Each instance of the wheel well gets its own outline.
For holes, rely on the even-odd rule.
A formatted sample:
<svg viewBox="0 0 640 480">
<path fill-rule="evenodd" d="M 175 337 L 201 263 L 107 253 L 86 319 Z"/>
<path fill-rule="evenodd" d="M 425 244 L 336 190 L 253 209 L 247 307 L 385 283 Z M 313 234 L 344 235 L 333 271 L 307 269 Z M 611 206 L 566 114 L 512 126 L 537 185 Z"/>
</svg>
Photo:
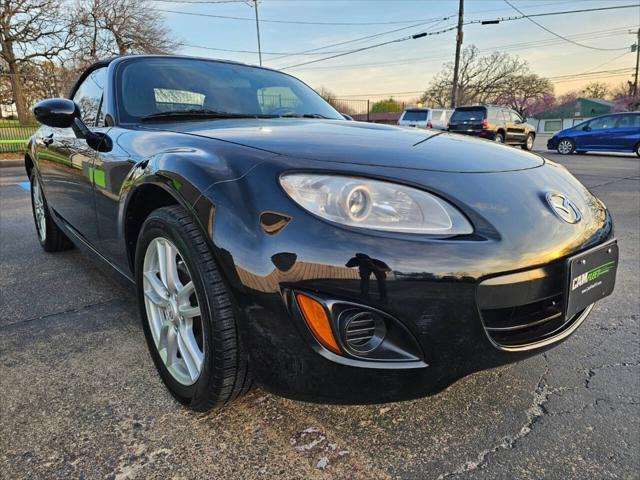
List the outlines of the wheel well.
<svg viewBox="0 0 640 480">
<path fill-rule="evenodd" d="M 501 128 L 497 130 L 496 134 L 503 134 L 501 135 L 505 136 L 505 131 Z"/>
<path fill-rule="evenodd" d="M 135 269 L 135 255 L 137 240 L 143 224 L 147 217 L 155 210 L 159 208 L 171 205 L 176 205 L 179 203 L 172 195 L 162 188 L 155 185 L 141 185 L 134 193 L 128 204 L 125 216 L 125 223 L 124 230 L 127 253 L 129 263 L 132 273 Z"/>
<path fill-rule="evenodd" d="M 33 169 L 34 165 L 32 160 L 29 154 L 25 154 L 25 167 L 27 175 L 30 180 L 31 176 L 31 173 Z"/>
</svg>

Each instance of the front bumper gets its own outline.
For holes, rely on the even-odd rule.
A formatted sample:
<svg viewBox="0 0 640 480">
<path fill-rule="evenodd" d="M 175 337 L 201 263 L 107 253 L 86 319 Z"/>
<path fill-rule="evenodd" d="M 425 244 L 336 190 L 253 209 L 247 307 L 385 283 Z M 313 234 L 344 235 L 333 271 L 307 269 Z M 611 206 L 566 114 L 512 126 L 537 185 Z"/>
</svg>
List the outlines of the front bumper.
<svg viewBox="0 0 640 480">
<path fill-rule="evenodd" d="M 612 220 L 604 207 L 561 167 L 551 165 L 524 171 L 468 175 L 433 172 L 417 174 L 415 170 L 394 171 L 395 181 L 418 182 L 452 189 L 458 197 L 442 194 L 467 214 L 477 232 L 462 239 L 430 239 L 336 227 L 305 213 L 281 193 L 264 188 L 265 181 L 278 176 L 283 169 L 266 164 L 241 180 L 218 185 L 215 193 L 219 199 L 235 199 L 235 203 L 218 202 L 211 232 L 220 265 L 240 307 L 240 337 L 249 353 L 252 369 L 260 386 L 288 398 L 327 403 L 375 403 L 416 398 L 438 392 L 466 374 L 527 358 L 561 341 L 585 319 L 589 309 L 568 320 L 566 327 L 549 341 L 521 349 L 498 348 L 485 329 L 486 309 L 510 308 L 519 304 L 503 305 L 485 299 L 489 288 L 492 298 L 518 299 L 520 305 L 535 303 L 555 294 L 557 287 L 566 281 L 565 259 L 613 238 Z M 292 292 L 301 292 L 375 308 L 402 322 L 422 349 L 420 361 L 394 364 L 349 362 L 326 350 L 314 339 L 292 301 Z M 583 224 L 564 224 L 549 211 L 540 194 L 551 188 L 569 193 L 585 211 Z M 284 229 L 273 235 L 255 235 L 256 217 L 263 211 L 279 212 L 291 219 Z M 362 254 L 388 268 L 378 275 L 352 267 L 352 259 Z M 255 198 L 247 201 L 246 188 L 255 193 Z M 494 201 L 495 192 L 502 192 L 502 198 Z M 239 198 L 245 201 L 241 210 L 237 208 Z M 519 281 L 533 271 L 531 280 Z M 516 275 L 515 280 L 495 281 Z M 505 291 L 496 293 L 496 285 Z"/>
<path fill-rule="evenodd" d="M 547 149 L 550 150 L 554 150 L 557 148 L 558 140 L 555 136 L 553 137 L 551 137 L 547 142 Z"/>
</svg>

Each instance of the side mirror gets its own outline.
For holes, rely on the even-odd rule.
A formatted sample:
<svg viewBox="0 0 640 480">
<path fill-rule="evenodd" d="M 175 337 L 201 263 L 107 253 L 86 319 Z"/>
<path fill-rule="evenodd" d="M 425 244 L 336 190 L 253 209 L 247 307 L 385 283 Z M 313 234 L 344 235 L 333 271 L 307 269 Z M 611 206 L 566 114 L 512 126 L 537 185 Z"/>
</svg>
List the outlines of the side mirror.
<svg viewBox="0 0 640 480">
<path fill-rule="evenodd" d="M 56 128 L 72 128 L 77 138 L 85 139 L 88 145 L 95 150 L 103 152 L 111 151 L 113 145 L 111 140 L 106 134 L 99 132 L 92 132 L 85 124 L 82 120 L 79 106 L 71 100 L 62 98 L 44 100 L 36 104 L 33 109 L 34 114 L 37 120 L 44 125 Z"/>
<path fill-rule="evenodd" d="M 591 131 L 591 127 L 587 125 L 582 128 L 583 131 L 587 131 L 587 132 Z"/>
<path fill-rule="evenodd" d="M 50 127 L 59 128 L 68 128 L 72 126 L 76 118 L 80 118 L 80 111 L 78 105 L 71 100 L 62 98 L 55 98 L 41 101 L 34 106 L 33 112 L 37 120 L 42 124 Z"/>
</svg>

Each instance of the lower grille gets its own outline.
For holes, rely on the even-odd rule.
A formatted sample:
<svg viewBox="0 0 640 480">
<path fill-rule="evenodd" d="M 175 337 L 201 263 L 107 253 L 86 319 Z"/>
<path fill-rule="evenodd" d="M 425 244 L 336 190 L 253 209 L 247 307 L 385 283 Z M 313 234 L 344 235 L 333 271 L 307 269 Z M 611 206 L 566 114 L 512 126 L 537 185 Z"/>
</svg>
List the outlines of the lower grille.
<svg viewBox="0 0 640 480">
<path fill-rule="evenodd" d="M 556 296 L 523 306 L 483 310 L 482 313 L 485 329 L 490 336 L 496 343 L 506 346 L 514 346 L 532 343 L 552 335 L 564 326 L 565 320 L 563 309 L 563 295 Z"/>
<path fill-rule="evenodd" d="M 564 263 L 557 262 L 554 264 L 533 270 L 492 278 L 480 283 L 478 291 L 478 303 L 484 328 L 490 339 L 500 347 L 521 347 L 537 343 L 558 335 L 572 325 L 582 312 L 568 319 L 565 315 L 565 299 L 564 288 L 566 275 Z"/>
</svg>

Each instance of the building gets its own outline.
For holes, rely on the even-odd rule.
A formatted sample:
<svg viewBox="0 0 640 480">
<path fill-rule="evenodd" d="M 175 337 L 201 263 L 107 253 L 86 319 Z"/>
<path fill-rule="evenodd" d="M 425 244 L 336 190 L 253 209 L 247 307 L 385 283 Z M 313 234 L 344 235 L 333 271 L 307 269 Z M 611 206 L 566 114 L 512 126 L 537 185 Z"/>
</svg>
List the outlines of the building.
<svg viewBox="0 0 640 480">
<path fill-rule="evenodd" d="M 573 126 L 596 116 L 612 113 L 615 103 L 595 98 L 588 98 L 580 97 L 573 101 L 569 102 L 547 111 L 539 113 L 535 117 L 538 123 L 537 130 L 540 133 L 553 133 Z"/>
</svg>

